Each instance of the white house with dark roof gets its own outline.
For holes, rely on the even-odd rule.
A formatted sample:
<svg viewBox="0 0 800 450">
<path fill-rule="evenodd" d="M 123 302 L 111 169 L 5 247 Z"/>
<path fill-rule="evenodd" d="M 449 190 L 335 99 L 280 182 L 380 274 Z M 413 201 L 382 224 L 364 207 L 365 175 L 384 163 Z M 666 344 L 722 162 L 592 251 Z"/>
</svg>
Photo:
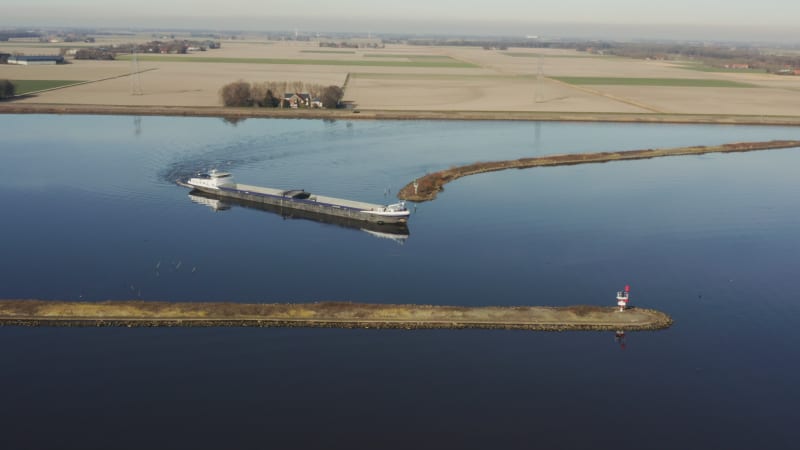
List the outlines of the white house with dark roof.
<svg viewBox="0 0 800 450">
<path fill-rule="evenodd" d="M 306 107 L 312 107 L 312 100 L 310 94 L 306 93 L 285 93 L 283 99 L 283 106 L 287 106 L 291 108 Z"/>
</svg>

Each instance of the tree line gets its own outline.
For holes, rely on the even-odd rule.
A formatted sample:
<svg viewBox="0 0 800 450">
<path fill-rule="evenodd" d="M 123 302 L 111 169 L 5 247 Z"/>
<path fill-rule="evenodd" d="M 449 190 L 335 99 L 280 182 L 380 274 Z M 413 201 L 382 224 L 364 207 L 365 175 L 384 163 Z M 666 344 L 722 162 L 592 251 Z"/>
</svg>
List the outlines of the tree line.
<svg viewBox="0 0 800 450">
<path fill-rule="evenodd" d="M 551 41 L 536 39 L 502 38 L 492 39 L 450 39 L 443 37 L 431 37 L 427 38 L 406 38 L 384 39 L 385 43 L 402 43 L 421 46 L 477 46 L 489 50 L 505 50 L 509 48 L 537 48 L 570 49 L 594 54 L 619 56 L 637 59 L 682 60 L 697 61 L 713 67 L 721 68 L 733 63 L 746 64 L 751 68 L 777 73 L 786 68 L 800 68 L 800 57 L 796 51 L 796 47 L 789 47 L 784 51 L 772 49 L 764 49 L 750 45 L 738 45 L 679 42 L 664 43 L 656 42 L 625 42 L 586 40 L 567 40 Z"/>
<path fill-rule="evenodd" d="M 12 38 L 36 38 L 40 37 L 40 33 L 36 32 L 16 30 L 0 30 L 0 41 L 8 41 Z"/>
<path fill-rule="evenodd" d="M 732 64 L 746 64 L 750 68 L 763 70 L 767 72 L 777 72 L 785 68 L 800 68 L 800 56 L 792 52 L 784 53 L 747 46 L 708 45 L 673 43 L 592 43 L 591 45 L 576 47 L 578 50 L 640 59 L 689 60 L 699 61 L 709 66 L 722 68 Z"/>
<path fill-rule="evenodd" d="M 183 40 L 161 41 L 156 40 L 141 44 L 133 44 L 133 43 L 110 46 L 89 47 L 78 49 L 75 55 L 75 59 L 100 60 L 114 60 L 117 55 L 135 53 L 166 54 L 187 54 L 192 48 L 201 51 L 221 48 L 221 44 L 215 41 L 209 40 L 200 41 L 196 40 Z M 66 52 L 65 47 L 62 52 Z"/>
<path fill-rule="evenodd" d="M 240 80 L 225 85 L 220 90 L 220 99 L 225 106 L 245 106 L 278 108 L 283 107 L 294 107 L 309 108 L 314 107 L 313 100 L 318 100 L 323 108 L 337 108 L 344 94 L 341 87 L 333 85 L 327 86 L 299 81 L 269 81 L 252 83 Z M 301 94 L 305 97 L 294 97 L 295 105 L 287 104 L 290 100 L 285 99 L 287 94 Z"/>
</svg>

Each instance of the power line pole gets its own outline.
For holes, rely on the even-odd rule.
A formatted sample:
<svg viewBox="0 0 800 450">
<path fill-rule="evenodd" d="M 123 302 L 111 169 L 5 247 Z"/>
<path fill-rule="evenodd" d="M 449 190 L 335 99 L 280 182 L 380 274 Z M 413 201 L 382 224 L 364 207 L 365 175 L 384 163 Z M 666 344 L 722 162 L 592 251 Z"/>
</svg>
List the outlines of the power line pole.
<svg viewBox="0 0 800 450">
<path fill-rule="evenodd" d="M 543 86 L 544 81 L 543 66 L 543 55 L 539 53 L 538 60 L 538 66 L 536 82 L 535 97 L 535 103 L 540 103 L 544 101 Z"/>
<path fill-rule="evenodd" d="M 137 55 L 135 47 L 133 48 L 131 59 L 131 73 L 130 77 L 131 85 L 131 95 L 141 95 L 143 94 L 141 85 L 140 72 Z"/>
</svg>

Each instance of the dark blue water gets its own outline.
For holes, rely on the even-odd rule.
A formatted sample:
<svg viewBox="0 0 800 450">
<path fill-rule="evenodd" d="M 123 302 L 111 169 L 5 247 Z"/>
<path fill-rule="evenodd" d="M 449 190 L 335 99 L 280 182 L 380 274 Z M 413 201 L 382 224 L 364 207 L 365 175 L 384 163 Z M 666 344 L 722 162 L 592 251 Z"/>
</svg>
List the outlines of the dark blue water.
<svg viewBox="0 0 800 450">
<path fill-rule="evenodd" d="M 800 244 L 800 149 L 498 172 L 450 183 L 436 201 L 417 205 L 407 235 L 379 236 L 354 228 L 296 219 L 237 205 L 218 211 L 193 201 L 171 180 L 212 166 L 232 171 L 242 183 L 291 188 L 371 202 L 392 202 L 397 189 L 423 173 L 469 162 L 551 154 L 800 138 L 800 128 L 764 127 L 472 122 L 349 122 L 250 120 L 232 126 L 216 119 L 50 116 L 1 116 L 0 201 L 2 208 L 0 297 L 83 300 L 128 299 L 250 302 L 344 300 L 371 302 L 475 305 L 612 304 L 617 289 L 631 283 L 633 304 L 670 312 L 676 324 L 667 331 L 627 334 L 623 348 L 612 333 L 538 333 L 517 331 L 234 329 L 56 329 L 0 328 L 1 448 L 792 448 L 800 389 L 797 384 L 800 304 L 797 299 Z"/>
</svg>

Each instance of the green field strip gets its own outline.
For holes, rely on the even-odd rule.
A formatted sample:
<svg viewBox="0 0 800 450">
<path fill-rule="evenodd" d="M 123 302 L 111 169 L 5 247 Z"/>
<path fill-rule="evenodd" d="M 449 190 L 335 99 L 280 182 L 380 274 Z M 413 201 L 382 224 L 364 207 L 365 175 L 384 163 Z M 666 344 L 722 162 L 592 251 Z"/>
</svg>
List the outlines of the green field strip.
<svg viewBox="0 0 800 450">
<path fill-rule="evenodd" d="M 83 80 L 10 80 L 15 87 L 16 95 L 22 95 L 33 92 L 50 89 L 76 84 L 82 83 L 86 82 Z"/>
<path fill-rule="evenodd" d="M 356 51 L 336 50 L 302 50 L 299 52 L 303 53 L 324 54 L 356 54 Z"/>
<path fill-rule="evenodd" d="M 615 77 L 577 77 L 553 76 L 549 78 L 569 84 L 577 85 L 636 86 L 686 87 L 700 87 L 747 88 L 759 87 L 752 84 L 726 80 L 704 79 L 662 78 L 637 78 Z"/>
<path fill-rule="evenodd" d="M 362 56 L 373 58 L 400 58 L 417 59 L 424 60 L 422 59 L 437 60 L 454 60 L 450 57 L 445 55 L 435 55 L 413 54 L 383 54 L 367 53 Z"/>
<path fill-rule="evenodd" d="M 612 58 L 612 57 L 600 55 L 588 55 L 584 54 L 568 55 L 552 55 L 536 53 L 520 52 L 502 52 L 502 54 L 513 57 L 534 58 L 579 58 Z"/>
<path fill-rule="evenodd" d="M 677 63 L 676 67 L 689 70 L 713 73 L 766 73 L 766 70 L 762 69 L 739 69 L 719 67 L 696 63 Z"/>
<path fill-rule="evenodd" d="M 343 66 L 370 66 L 393 67 L 419 67 L 442 68 L 478 68 L 479 66 L 473 64 L 455 60 L 407 61 L 363 60 L 334 60 L 312 59 L 268 58 L 237 58 L 215 57 L 200 57 L 169 55 L 160 56 L 152 55 L 137 55 L 138 61 L 167 62 L 208 63 L 251 64 L 296 65 Z M 116 57 L 117 60 L 130 60 L 130 54 Z"/>
<path fill-rule="evenodd" d="M 460 80 L 504 80 L 508 81 L 521 80 L 537 80 L 537 75 L 506 75 L 484 74 L 447 74 L 425 73 L 382 73 L 360 72 L 351 72 L 350 77 L 358 79 L 376 79 L 399 80 L 447 80 L 451 81 Z"/>
</svg>

